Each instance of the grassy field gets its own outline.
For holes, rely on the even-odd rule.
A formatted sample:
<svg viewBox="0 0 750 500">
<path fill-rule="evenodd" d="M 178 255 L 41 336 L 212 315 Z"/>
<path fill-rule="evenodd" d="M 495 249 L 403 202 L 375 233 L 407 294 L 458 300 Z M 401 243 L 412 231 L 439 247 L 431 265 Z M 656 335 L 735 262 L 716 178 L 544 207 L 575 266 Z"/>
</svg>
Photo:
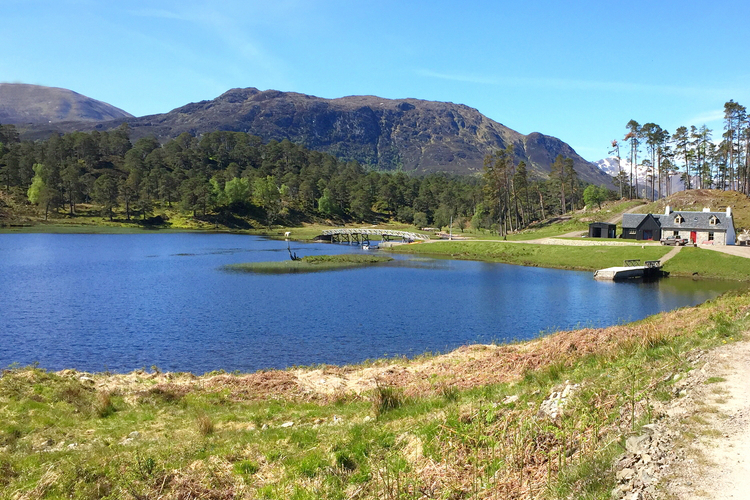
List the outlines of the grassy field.
<svg viewBox="0 0 750 500">
<path fill-rule="evenodd" d="M 715 251 L 697 248 L 687 247 L 682 249 L 679 253 L 665 264 L 664 270 L 675 276 L 691 276 L 699 278 L 707 278 L 743 281 L 750 281 L 750 259 L 728 255 Z"/>
<path fill-rule="evenodd" d="M 612 462 L 624 449 L 624 439 L 660 417 L 660 404 L 677 395 L 672 382 L 693 367 L 694 351 L 737 340 L 750 325 L 750 293 L 726 295 L 700 306 L 662 314 L 630 325 L 562 332 L 520 345 L 466 347 L 445 356 L 376 361 L 367 365 L 235 374 L 212 373 L 201 376 L 140 371 L 128 374 L 86 374 L 70 370 L 54 373 L 35 367 L 9 367 L 0 376 L 0 497 L 19 499 L 147 499 L 274 499 L 549 498 L 608 499 L 615 482 Z M 340 388 L 327 382 L 360 379 L 361 390 Z"/>
<path fill-rule="evenodd" d="M 329 255 L 307 256 L 295 261 L 291 260 L 264 262 L 243 263 L 227 265 L 223 269 L 236 272 L 249 272 L 267 274 L 276 274 L 299 273 L 329 271 L 378 264 L 394 260 L 390 257 L 375 255 L 351 254 L 342 254 L 338 255 Z"/>
<path fill-rule="evenodd" d="M 441 241 L 422 244 L 401 245 L 388 250 L 399 253 L 419 254 L 457 259 L 476 260 L 531 266 L 590 271 L 623 265 L 623 260 L 638 259 L 642 262 L 649 260 L 660 260 L 673 247 L 632 245 L 624 246 L 581 246 L 551 245 L 474 241 Z M 688 247 L 682 249 L 677 255 L 665 263 L 663 270 L 674 276 L 686 276 L 704 279 L 718 279 L 738 281 L 750 281 L 750 259 L 733 256 L 710 250 Z"/>
<path fill-rule="evenodd" d="M 393 247 L 392 251 L 400 253 L 432 255 L 449 257 L 455 259 L 478 260 L 531 266 L 578 270 L 593 270 L 622 265 L 625 259 L 658 260 L 670 250 L 660 246 L 647 246 L 643 248 L 639 245 L 627 246 L 581 246 L 547 245 L 478 241 L 441 241 L 428 243 L 404 245 Z"/>
</svg>

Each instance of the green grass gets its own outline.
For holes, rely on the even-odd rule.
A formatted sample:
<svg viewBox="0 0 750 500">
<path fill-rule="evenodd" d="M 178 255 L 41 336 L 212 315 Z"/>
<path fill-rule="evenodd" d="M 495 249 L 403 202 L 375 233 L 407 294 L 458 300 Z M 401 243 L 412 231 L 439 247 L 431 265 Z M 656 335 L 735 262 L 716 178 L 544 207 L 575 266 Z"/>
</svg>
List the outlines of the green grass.
<svg viewBox="0 0 750 500">
<path fill-rule="evenodd" d="M 707 378 L 704 383 L 707 384 L 711 384 L 718 383 L 726 381 L 725 377 L 713 376 L 708 378 Z"/>
<path fill-rule="evenodd" d="M 477 260 L 531 266 L 579 270 L 594 270 L 623 265 L 624 260 L 639 259 L 643 262 L 650 260 L 658 260 L 670 250 L 657 246 L 647 246 L 643 248 L 639 245 L 627 246 L 573 246 L 474 241 L 441 241 L 424 244 L 400 245 L 389 250 L 400 253 L 450 257 L 456 259 Z"/>
<path fill-rule="evenodd" d="M 692 370 L 692 352 L 739 338 L 750 326 L 750 292 L 733 292 L 700 306 L 662 314 L 631 325 L 612 327 L 611 333 L 595 331 L 562 332 L 503 355 L 526 352 L 539 364 L 517 369 L 518 376 L 499 383 L 477 383 L 468 387 L 435 383 L 433 390 L 382 383 L 374 391 L 325 396 L 276 390 L 266 384 L 287 372 L 257 373 L 253 382 L 242 375 L 215 374 L 195 378 L 186 374 L 135 373 L 124 376 L 100 374 L 85 375 L 71 371 L 52 373 L 35 367 L 6 369 L 0 377 L 0 489 L 2 498 L 99 499 L 132 498 L 352 498 L 413 498 L 416 492 L 434 498 L 515 498 L 523 492 L 539 498 L 608 499 L 615 480 L 611 467 L 626 436 L 652 419 L 649 401 L 673 397 L 674 374 Z M 556 420 L 539 416 L 539 407 L 549 394 L 568 384 L 577 384 Z M 491 375 L 480 370 L 471 376 L 478 379 Z M 516 401 L 505 403 L 506 396 L 516 396 Z"/>
<path fill-rule="evenodd" d="M 231 264 L 222 268 L 229 271 L 271 274 L 299 273 L 328 271 L 368 265 L 373 265 L 393 261 L 391 257 L 384 256 L 357 254 L 343 254 L 337 255 L 304 256 L 301 260 L 294 261 L 290 260 L 266 262 Z"/>
<path fill-rule="evenodd" d="M 676 256 L 665 263 L 664 270 L 675 276 L 691 276 L 703 279 L 718 279 L 742 281 L 750 281 L 750 259 L 726 254 L 716 251 L 697 248 L 685 247 Z"/>
</svg>

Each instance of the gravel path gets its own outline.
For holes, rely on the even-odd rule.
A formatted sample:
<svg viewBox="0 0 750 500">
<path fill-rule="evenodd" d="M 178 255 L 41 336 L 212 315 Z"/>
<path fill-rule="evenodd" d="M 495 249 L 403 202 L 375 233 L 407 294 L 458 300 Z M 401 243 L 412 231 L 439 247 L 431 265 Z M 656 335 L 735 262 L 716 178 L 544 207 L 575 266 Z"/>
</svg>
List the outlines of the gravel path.
<svg viewBox="0 0 750 500">
<path fill-rule="evenodd" d="M 679 426 L 692 427 L 697 438 L 688 444 L 683 458 L 671 465 L 673 476 L 665 484 L 666 493 L 677 499 L 699 498 L 711 500 L 750 498 L 750 341 L 740 341 L 717 349 L 709 354 L 708 360 L 700 370 L 704 376 L 702 382 L 687 391 L 694 406 L 692 413 L 681 419 Z"/>
<path fill-rule="evenodd" d="M 712 250 L 732 255 L 748 258 L 750 258 L 750 246 L 741 246 L 737 245 L 731 246 L 725 246 L 719 245 L 715 246 L 711 245 L 704 245 L 699 248 L 705 249 Z"/>
</svg>

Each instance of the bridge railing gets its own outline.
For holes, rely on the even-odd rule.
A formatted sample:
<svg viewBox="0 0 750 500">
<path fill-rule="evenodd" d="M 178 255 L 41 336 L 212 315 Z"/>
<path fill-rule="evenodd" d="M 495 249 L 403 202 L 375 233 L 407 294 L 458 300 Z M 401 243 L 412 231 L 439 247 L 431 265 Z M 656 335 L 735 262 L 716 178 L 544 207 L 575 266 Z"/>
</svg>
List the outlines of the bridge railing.
<svg viewBox="0 0 750 500">
<path fill-rule="evenodd" d="M 430 239 L 429 235 L 405 231 L 379 229 L 363 228 L 338 228 L 336 229 L 332 229 L 324 230 L 322 234 L 325 235 L 352 235 L 356 234 L 361 235 L 374 235 L 395 237 L 412 240 L 428 240 Z"/>
</svg>

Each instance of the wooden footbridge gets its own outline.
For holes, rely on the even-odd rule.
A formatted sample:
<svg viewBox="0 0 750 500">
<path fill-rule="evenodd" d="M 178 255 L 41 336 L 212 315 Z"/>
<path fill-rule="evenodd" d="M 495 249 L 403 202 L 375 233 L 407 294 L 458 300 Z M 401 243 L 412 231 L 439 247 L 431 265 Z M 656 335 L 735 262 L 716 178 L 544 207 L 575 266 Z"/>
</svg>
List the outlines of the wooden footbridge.
<svg viewBox="0 0 750 500">
<path fill-rule="evenodd" d="M 371 236 L 380 236 L 381 241 L 390 241 L 393 239 L 399 239 L 403 242 L 425 241 L 430 239 L 428 235 L 412 232 L 382 229 L 356 228 L 338 228 L 323 231 L 322 235 L 324 239 L 330 239 L 331 242 L 340 243 L 350 243 L 365 244 L 369 245 Z"/>
</svg>

